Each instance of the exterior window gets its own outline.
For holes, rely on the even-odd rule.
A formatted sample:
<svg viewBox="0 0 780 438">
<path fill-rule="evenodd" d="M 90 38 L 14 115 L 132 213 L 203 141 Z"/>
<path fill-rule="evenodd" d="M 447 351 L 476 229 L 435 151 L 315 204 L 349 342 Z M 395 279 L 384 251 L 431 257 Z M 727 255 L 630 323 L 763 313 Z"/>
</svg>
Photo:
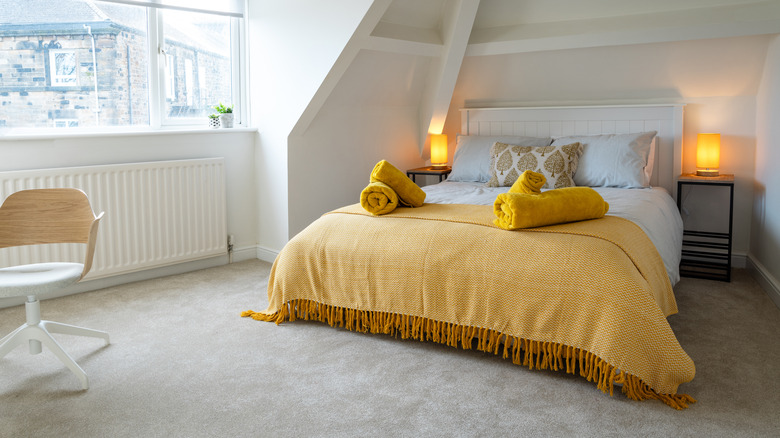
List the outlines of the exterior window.
<svg viewBox="0 0 780 438">
<path fill-rule="evenodd" d="M 73 86 L 78 86 L 77 55 L 76 50 L 70 50 L 54 49 L 49 51 L 49 60 L 51 83 L 52 85 Z"/>
<path fill-rule="evenodd" d="M 239 99 L 241 90 L 237 83 L 240 62 L 238 49 L 242 17 L 240 8 L 194 12 L 192 4 L 163 0 L 147 1 L 125 0 L 40 0 L 35 3 L 45 14 L 32 14 L 26 2 L 8 2 L 0 27 L 0 134 L 14 129 L 73 128 L 185 125 L 206 126 L 214 106 L 221 102 L 228 107 Z M 220 2 L 198 4 L 216 8 L 228 4 Z M 240 114 L 235 121 L 240 124 Z"/>
<path fill-rule="evenodd" d="M 64 2 L 56 0 L 36 2 L 47 14 L 31 14 L 28 5 L 23 2 L 9 2 L 3 11 L 4 21 L 13 24 L 0 26 L 0 125 L 9 128 L 111 127 L 149 124 L 149 96 L 147 7 L 82 0 Z"/>
<path fill-rule="evenodd" d="M 230 17 L 218 15 L 176 10 L 162 10 L 162 32 L 164 36 L 164 45 L 165 59 L 168 64 L 166 69 L 164 113 L 167 123 L 191 123 L 192 119 L 203 119 L 213 112 L 213 106 L 221 102 L 226 106 L 232 106 L 233 97 L 232 70 L 234 65 L 231 55 L 231 35 L 232 21 Z"/>
<path fill-rule="evenodd" d="M 59 128 L 71 128 L 78 127 L 78 120 L 70 119 L 55 119 L 54 122 L 54 127 Z"/>
</svg>

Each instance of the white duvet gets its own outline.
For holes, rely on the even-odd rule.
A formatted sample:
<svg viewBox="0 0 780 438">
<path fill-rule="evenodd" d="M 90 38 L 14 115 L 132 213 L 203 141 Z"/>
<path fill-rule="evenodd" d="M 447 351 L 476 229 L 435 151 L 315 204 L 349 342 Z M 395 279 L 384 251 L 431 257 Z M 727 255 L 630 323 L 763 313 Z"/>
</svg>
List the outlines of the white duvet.
<svg viewBox="0 0 780 438">
<path fill-rule="evenodd" d="M 674 202 L 666 190 L 662 188 L 630 189 L 593 187 L 609 204 L 608 214 L 631 220 L 644 230 L 657 249 L 662 258 L 672 286 L 679 281 L 679 266 L 681 255 L 683 224 Z M 446 181 L 441 183 L 422 187 L 427 194 L 425 202 L 430 203 L 492 205 L 498 194 L 508 191 L 508 187 L 486 187 L 483 183 Z"/>
</svg>

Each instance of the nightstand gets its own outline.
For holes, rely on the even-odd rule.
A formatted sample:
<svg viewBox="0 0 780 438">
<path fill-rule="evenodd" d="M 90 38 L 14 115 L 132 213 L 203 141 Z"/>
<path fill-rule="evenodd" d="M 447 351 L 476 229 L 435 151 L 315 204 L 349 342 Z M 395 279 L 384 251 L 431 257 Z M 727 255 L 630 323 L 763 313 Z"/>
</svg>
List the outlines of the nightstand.
<svg viewBox="0 0 780 438">
<path fill-rule="evenodd" d="M 690 185 L 695 186 L 724 187 L 728 188 L 729 203 L 727 212 L 724 206 L 720 211 L 723 215 L 728 214 L 728 232 L 720 232 L 683 229 L 682 255 L 680 266 L 680 275 L 684 277 L 702 278 L 729 282 L 731 271 L 731 257 L 733 232 L 734 175 L 726 174 L 715 177 L 704 177 L 693 174 L 683 174 L 678 178 L 677 189 L 677 202 L 678 210 L 683 211 L 683 187 Z"/>
<path fill-rule="evenodd" d="M 452 169 L 451 167 L 446 167 L 440 169 L 436 168 L 430 167 L 425 167 L 410 169 L 406 171 L 407 176 L 411 178 L 416 184 L 415 177 L 417 175 L 437 175 L 439 178 L 439 182 L 443 181 L 445 177 L 451 173 Z"/>
</svg>

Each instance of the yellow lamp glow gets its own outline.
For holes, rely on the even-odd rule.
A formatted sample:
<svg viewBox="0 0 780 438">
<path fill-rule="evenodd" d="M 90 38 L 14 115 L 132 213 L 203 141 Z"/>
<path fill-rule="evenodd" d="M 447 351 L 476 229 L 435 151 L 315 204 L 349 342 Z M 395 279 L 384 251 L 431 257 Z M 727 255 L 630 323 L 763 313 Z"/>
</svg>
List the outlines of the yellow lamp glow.
<svg viewBox="0 0 780 438">
<path fill-rule="evenodd" d="M 447 166 L 448 158 L 447 151 L 448 145 L 447 134 L 431 134 L 431 163 L 433 168 L 444 168 Z"/>
<path fill-rule="evenodd" d="M 697 156 L 696 163 L 698 176 L 708 176 L 710 177 L 719 176 L 719 163 L 720 141 L 720 134 L 714 133 L 698 133 L 697 152 Z"/>
</svg>

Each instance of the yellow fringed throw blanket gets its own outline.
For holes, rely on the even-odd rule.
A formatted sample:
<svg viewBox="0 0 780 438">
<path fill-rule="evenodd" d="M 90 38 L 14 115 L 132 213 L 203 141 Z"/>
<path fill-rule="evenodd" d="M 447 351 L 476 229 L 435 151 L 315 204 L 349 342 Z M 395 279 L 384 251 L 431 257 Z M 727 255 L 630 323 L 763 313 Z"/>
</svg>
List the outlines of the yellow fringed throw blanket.
<svg viewBox="0 0 780 438">
<path fill-rule="evenodd" d="M 694 378 L 695 365 L 679 344 L 665 317 L 677 311 L 672 289 L 658 252 L 640 228 L 629 220 L 613 217 L 506 233 L 492 224 L 494 217 L 490 206 L 427 204 L 422 208 L 398 208 L 392 215 L 372 216 L 356 204 L 324 215 L 292 239 L 277 257 L 271 272 L 268 289 L 269 308 L 261 312 L 247 311 L 241 315 L 278 323 L 303 318 L 355 331 L 385 334 L 440 343 L 466 349 L 473 348 L 500 355 L 528 368 L 563 370 L 586 378 L 611 395 L 616 383 L 631 400 L 658 399 L 680 410 L 695 400 L 677 392 L 679 385 Z"/>
<path fill-rule="evenodd" d="M 513 184 L 508 191 L 510 193 L 517 193 L 536 194 L 541 193 L 541 187 L 543 187 L 546 181 L 546 178 L 543 174 L 528 170 L 525 170 L 517 180 Z"/>
<path fill-rule="evenodd" d="M 385 184 L 380 182 L 371 182 L 361 193 L 360 204 L 365 210 L 374 215 L 380 215 L 392 212 L 398 205 L 398 197 L 396 193 L 392 188 Z"/>
<path fill-rule="evenodd" d="M 513 230 L 601 218 L 607 213 L 609 206 L 596 191 L 588 187 L 568 187 L 566 188 L 556 189 L 537 194 L 515 193 L 503 193 L 498 195 L 494 203 L 495 225 L 507 230 Z"/>
</svg>

